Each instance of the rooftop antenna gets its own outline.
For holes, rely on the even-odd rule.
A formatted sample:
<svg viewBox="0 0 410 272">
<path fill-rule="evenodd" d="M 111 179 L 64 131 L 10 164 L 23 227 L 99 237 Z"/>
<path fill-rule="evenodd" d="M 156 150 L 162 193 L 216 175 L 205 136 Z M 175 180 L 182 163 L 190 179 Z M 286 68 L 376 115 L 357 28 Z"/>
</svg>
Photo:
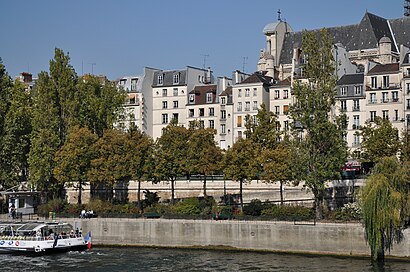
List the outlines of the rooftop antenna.
<svg viewBox="0 0 410 272">
<path fill-rule="evenodd" d="M 248 57 L 246 56 L 247 57 L 243 57 L 243 59 L 242 72 L 245 73 L 245 68 L 247 63 Z"/>
<path fill-rule="evenodd" d="M 89 63 L 91 66 L 92 70 L 91 74 L 94 75 L 93 70 L 93 69 L 96 64 L 97 63 Z"/>
<path fill-rule="evenodd" d="M 282 22 L 281 15 L 281 11 L 279 8 L 277 12 L 278 16 L 278 21 L 281 22 Z"/>
<path fill-rule="evenodd" d="M 204 82 L 202 83 L 206 83 L 208 81 L 207 78 L 206 65 L 206 61 L 209 56 L 209 54 L 201 54 L 202 57 L 203 55 L 203 66 L 204 78 Z"/>
<path fill-rule="evenodd" d="M 404 3 L 404 16 L 409 17 L 410 15 L 410 0 L 405 0 Z"/>
</svg>

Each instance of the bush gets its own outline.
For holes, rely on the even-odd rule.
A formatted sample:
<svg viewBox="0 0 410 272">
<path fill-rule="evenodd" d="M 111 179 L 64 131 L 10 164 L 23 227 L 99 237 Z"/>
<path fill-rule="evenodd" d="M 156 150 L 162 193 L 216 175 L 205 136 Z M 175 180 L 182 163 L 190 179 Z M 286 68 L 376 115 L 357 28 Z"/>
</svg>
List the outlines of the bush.
<svg viewBox="0 0 410 272">
<path fill-rule="evenodd" d="M 357 203 L 348 203 L 344 205 L 344 207 L 336 209 L 334 212 L 334 219 L 339 220 L 348 221 L 361 220 L 362 218 L 362 213 L 360 208 Z"/>
<path fill-rule="evenodd" d="M 262 212 L 262 210 L 268 209 L 272 207 L 272 205 L 267 203 L 268 202 L 262 203 L 262 201 L 258 199 L 252 199 L 250 203 L 245 205 L 243 209 L 243 214 L 247 215 L 256 216 L 260 216 Z"/>
<path fill-rule="evenodd" d="M 194 198 L 188 198 L 184 199 L 180 202 L 176 203 L 175 205 L 171 206 L 171 213 L 185 215 L 209 215 L 211 214 L 213 209 L 216 205 L 216 204 L 215 200 L 211 197 L 199 198 Z"/>
<path fill-rule="evenodd" d="M 51 200 L 45 204 L 41 205 L 38 206 L 37 211 L 38 215 L 43 216 L 48 216 L 49 212 L 63 213 L 66 211 L 65 209 L 67 205 L 68 205 L 66 201 L 61 199 L 54 199 L 52 200 Z"/>
<path fill-rule="evenodd" d="M 268 209 L 264 209 L 261 213 L 262 215 L 266 215 L 271 216 L 279 220 L 304 220 L 313 219 L 315 214 L 314 209 L 301 206 L 276 205 L 274 205 Z"/>
</svg>

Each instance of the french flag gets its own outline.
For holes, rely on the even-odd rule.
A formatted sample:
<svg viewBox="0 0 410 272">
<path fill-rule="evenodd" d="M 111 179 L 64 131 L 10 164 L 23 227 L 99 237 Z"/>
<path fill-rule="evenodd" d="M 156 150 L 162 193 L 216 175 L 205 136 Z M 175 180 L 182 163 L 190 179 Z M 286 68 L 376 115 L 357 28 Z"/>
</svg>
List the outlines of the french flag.
<svg viewBox="0 0 410 272">
<path fill-rule="evenodd" d="M 86 244 L 87 242 L 87 248 L 90 249 L 91 249 L 91 231 L 89 231 L 86 236 L 85 239 Z"/>
</svg>

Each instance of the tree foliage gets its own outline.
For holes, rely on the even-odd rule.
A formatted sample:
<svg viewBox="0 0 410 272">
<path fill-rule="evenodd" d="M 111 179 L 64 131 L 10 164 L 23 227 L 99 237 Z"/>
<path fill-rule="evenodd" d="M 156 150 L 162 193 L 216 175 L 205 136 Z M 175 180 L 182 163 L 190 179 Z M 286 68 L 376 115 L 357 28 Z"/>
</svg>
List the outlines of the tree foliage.
<svg viewBox="0 0 410 272">
<path fill-rule="evenodd" d="M 185 175 L 187 172 L 187 166 L 188 142 L 190 133 L 186 128 L 171 122 L 168 126 L 163 129 L 161 137 L 156 140 L 154 155 L 155 167 L 153 174 L 156 180 L 165 180 L 171 182 L 171 201 L 174 205 L 175 196 L 174 193 L 175 181 L 177 177 Z"/>
<path fill-rule="evenodd" d="M 365 125 L 361 128 L 359 133 L 362 138 L 361 149 L 361 156 L 364 161 L 373 162 L 378 162 L 382 158 L 397 155 L 400 149 L 399 133 L 397 128 L 394 128 L 389 120 L 376 117 L 374 122 L 367 121 Z"/>
<path fill-rule="evenodd" d="M 327 31 L 324 29 L 318 33 L 312 32 L 303 32 L 302 48 L 306 61 L 304 68 L 304 73 L 305 79 L 295 81 L 293 92 L 296 102 L 291 108 L 290 113 L 293 120 L 293 126 L 295 137 L 303 131 L 304 137 L 300 137 L 300 141 L 297 147 L 302 155 L 297 159 L 304 160 L 297 162 L 301 167 L 298 172 L 300 178 L 304 180 L 306 185 L 313 193 L 315 197 L 315 201 L 316 215 L 319 220 L 323 217 L 323 201 L 326 181 L 337 177 L 340 169 L 347 157 L 347 150 L 345 141 L 343 140 L 342 117 L 338 118 L 330 115 L 335 102 L 334 97 L 336 79 L 334 75 L 335 65 L 332 54 L 333 43 Z M 300 124 L 299 129 L 295 125 Z"/>
<path fill-rule="evenodd" d="M 258 159 L 258 150 L 255 145 L 251 140 L 247 138 L 248 139 L 239 139 L 231 148 L 227 150 L 225 154 L 223 163 L 224 173 L 225 177 L 240 182 L 240 196 L 241 208 L 243 208 L 243 184 L 245 181 L 249 181 L 256 177 L 259 172 L 260 174 L 260 164 Z"/>
<path fill-rule="evenodd" d="M 385 250 L 389 250 L 393 247 L 393 242 L 401 240 L 402 235 L 401 230 L 409 218 L 410 212 L 410 204 L 409 200 L 410 186 L 409 180 L 410 169 L 408 164 L 400 164 L 396 157 L 386 157 L 379 160 L 374 169 L 372 175 L 368 178 L 367 183 L 361 190 L 360 199 L 363 215 L 366 237 L 370 247 L 373 260 L 383 261 Z"/>
<path fill-rule="evenodd" d="M 74 188 L 78 189 L 78 204 L 82 205 L 82 196 L 83 186 L 88 185 L 88 176 L 91 169 L 91 162 L 96 156 L 95 144 L 98 140 L 98 136 L 94 134 L 87 128 L 81 128 L 77 126 L 71 128 L 66 142 L 58 151 L 54 159 L 56 165 L 53 171 L 53 173 L 56 179 L 62 186 L 69 185 L 74 186 Z"/>
<path fill-rule="evenodd" d="M 207 195 L 206 190 L 206 176 L 214 174 L 221 169 L 222 153 L 219 147 L 217 147 L 214 139 L 215 131 L 214 129 L 192 128 L 188 131 L 190 132 L 188 143 L 187 158 L 187 169 L 190 174 L 198 174 L 204 177 L 203 182 L 203 193 L 205 197 Z"/>
</svg>

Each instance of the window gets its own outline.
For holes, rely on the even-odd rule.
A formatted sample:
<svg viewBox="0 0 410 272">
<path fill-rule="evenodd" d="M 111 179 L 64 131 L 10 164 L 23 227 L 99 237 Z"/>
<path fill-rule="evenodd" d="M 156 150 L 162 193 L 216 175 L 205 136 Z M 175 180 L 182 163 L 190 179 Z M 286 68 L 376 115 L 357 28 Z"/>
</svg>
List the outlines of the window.
<svg viewBox="0 0 410 272">
<path fill-rule="evenodd" d="M 371 77 L 371 87 L 374 89 L 378 88 L 377 87 L 377 77 L 373 76 L 375 77 Z"/>
<path fill-rule="evenodd" d="M 226 125 L 225 124 L 221 124 L 221 132 L 222 134 L 226 134 Z"/>
<path fill-rule="evenodd" d="M 359 129 L 360 123 L 359 115 L 354 115 L 353 118 L 353 129 Z"/>
<path fill-rule="evenodd" d="M 245 97 L 250 97 L 250 89 L 246 88 L 248 89 L 245 89 Z"/>
<path fill-rule="evenodd" d="M 289 97 L 289 91 L 288 90 L 284 90 L 284 93 L 283 98 L 286 99 Z"/>
<path fill-rule="evenodd" d="M 253 101 L 253 110 L 257 110 L 258 108 L 258 102 L 257 101 Z"/>
<path fill-rule="evenodd" d="M 385 103 L 389 102 L 388 96 L 388 92 L 382 92 L 382 102 Z"/>
<path fill-rule="evenodd" d="M 399 111 L 397 110 L 395 110 L 394 121 L 399 121 Z"/>
<path fill-rule="evenodd" d="M 238 91 L 238 97 L 242 97 L 242 90 L 240 88 Z"/>
<path fill-rule="evenodd" d="M 194 104 L 195 100 L 195 94 L 189 94 L 189 104 Z"/>
<path fill-rule="evenodd" d="M 354 140 L 353 145 L 356 146 L 360 145 L 360 136 L 357 134 L 354 135 Z"/>
<path fill-rule="evenodd" d="M 221 110 L 221 119 L 226 119 L 226 110 Z"/>
<path fill-rule="evenodd" d="M 173 108 L 178 108 L 178 101 L 173 101 Z"/>
<path fill-rule="evenodd" d="M 167 89 L 163 89 L 162 92 L 162 96 L 165 97 L 167 96 Z"/>
<path fill-rule="evenodd" d="M 385 120 L 389 120 L 388 112 L 390 111 L 386 110 L 383 110 L 382 113 L 382 118 Z"/>
<path fill-rule="evenodd" d="M 346 111 L 347 109 L 347 101 L 346 100 L 342 100 L 340 101 L 341 105 L 341 111 Z"/>
<path fill-rule="evenodd" d="M 376 93 L 370 93 L 370 98 L 369 103 L 372 104 L 376 103 Z"/>
<path fill-rule="evenodd" d="M 253 96 L 257 96 L 257 88 L 253 88 Z"/>
<path fill-rule="evenodd" d="M 347 87 L 341 87 L 340 90 L 340 95 L 342 96 L 346 96 L 347 94 Z"/>
<path fill-rule="evenodd" d="M 158 85 L 162 85 L 163 83 L 163 75 L 158 75 L 157 81 Z"/>
<path fill-rule="evenodd" d="M 162 103 L 162 107 L 163 109 L 167 109 L 167 101 L 163 101 Z"/>
<path fill-rule="evenodd" d="M 173 121 L 176 123 L 178 123 L 179 118 L 179 114 L 177 113 L 173 113 Z"/>
<path fill-rule="evenodd" d="M 250 102 L 248 101 L 246 102 L 245 103 L 245 111 L 250 111 Z"/>
<path fill-rule="evenodd" d="M 175 84 L 179 84 L 180 78 L 180 74 L 178 73 L 176 74 L 174 74 L 173 79 L 173 83 Z"/>
<path fill-rule="evenodd" d="M 393 91 L 392 94 L 392 101 L 394 102 L 398 102 L 398 91 Z"/>
<path fill-rule="evenodd" d="M 168 114 L 162 114 L 162 124 L 167 124 L 168 122 Z"/>
<path fill-rule="evenodd" d="M 137 83 L 138 79 L 131 79 L 131 91 L 136 91 L 137 89 Z"/>
<path fill-rule="evenodd" d="M 410 99 L 407 99 L 407 109 L 410 109 Z"/>
<path fill-rule="evenodd" d="M 280 90 L 275 90 L 275 94 L 274 98 L 277 99 L 279 99 L 280 95 Z"/>
<path fill-rule="evenodd" d="M 289 130 L 289 121 L 284 121 L 284 130 L 287 131 Z"/>
<path fill-rule="evenodd" d="M 178 88 L 173 88 L 173 96 L 178 96 Z"/>
<path fill-rule="evenodd" d="M 214 108 L 209 108 L 209 116 L 214 116 Z"/>
<path fill-rule="evenodd" d="M 204 115 L 204 108 L 200 108 L 199 111 L 199 116 L 203 117 Z"/>
<path fill-rule="evenodd" d="M 225 97 L 221 97 L 221 104 L 224 105 L 226 104 L 226 98 Z"/>
<path fill-rule="evenodd" d="M 242 137 L 242 131 L 238 131 L 238 139 L 241 139 Z"/>
<path fill-rule="evenodd" d="M 410 83 L 406 83 L 406 89 L 407 93 L 410 93 Z"/>
<path fill-rule="evenodd" d="M 257 119 L 257 115 L 253 115 L 252 118 L 253 116 L 253 124 L 256 125 L 258 124 Z"/>
<path fill-rule="evenodd" d="M 242 111 L 242 102 L 238 102 L 237 109 L 238 112 Z"/>
<path fill-rule="evenodd" d="M 204 122 L 205 121 L 201 120 L 199 122 L 199 127 L 203 129 L 205 126 L 204 127 Z"/>
<path fill-rule="evenodd" d="M 355 95 L 361 95 L 362 93 L 363 86 L 361 85 L 357 85 L 359 86 L 355 86 Z"/>
<path fill-rule="evenodd" d="M 390 86 L 389 81 L 389 76 L 383 76 L 383 88 L 389 88 L 389 84 Z"/>
<path fill-rule="evenodd" d="M 194 117 L 194 109 L 189 109 L 189 117 Z"/>
<path fill-rule="evenodd" d="M 242 127 L 242 116 L 238 116 L 237 119 L 237 127 Z"/>
<path fill-rule="evenodd" d="M 279 121 L 276 121 L 276 131 L 280 131 L 280 126 L 281 128 L 280 123 Z"/>
<path fill-rule="evenodd" d="M 283 114 L 286 114 L 284 115 L 288 114 L 289 108 L 289 106 L 288 105 L 284 105 L 283 108 Z"/>
<path fill-rule="evenodd" d="M 209 128 L 215 129 L 214 128 L 214 123 L 215 125 L 214 120 L 209 120 Z"/>
<path fill-rule="evenodd" d="M 278 115 L 280 114 L 280 106 L 275 106 L 275 114 Z"/>
<path fill-rule="evenodd" d="M 19 198 L 18 201 L 18 208 L 25 208 L 25 199 L 23 198 Z"/>
<path fill-rule="evenodd" d="M 206 103 L 212 103 L 212 93 L 206 93 Z"/>
<path fill-rule="evenodd" d="M 357 99 L 353 100 L 353 111 L 359 111 L 360 110 L 360 106 L 359 101 L 360 100 Z"/>
<path fill-rule="evenodd" d="M 377 114 L 376 116 L 376 111 L 370 111 L 370 121 L 373 122 L 375 121 Z"/>
</svg>

